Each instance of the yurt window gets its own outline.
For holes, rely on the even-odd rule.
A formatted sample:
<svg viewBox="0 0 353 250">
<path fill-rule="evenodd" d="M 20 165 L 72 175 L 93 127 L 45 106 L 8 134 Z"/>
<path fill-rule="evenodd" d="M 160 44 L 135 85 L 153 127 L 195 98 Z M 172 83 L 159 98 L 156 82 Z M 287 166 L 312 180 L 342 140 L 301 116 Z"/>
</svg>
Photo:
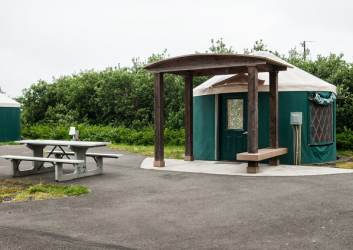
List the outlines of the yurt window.
<svg viewBox="0 0 353 250">
<path fill-rule="evenodd" d="M 311 102 L 310 118 L 311 122 L 310 131 L 310 145 L 319 145 L 333 143 L 334 134 L 333 119 L 333 106 L 335 102 L 336 96 L 333 92 L 308 92 L 309 98 Z"/>
<path fill-rule="evenodd" d="M 319 144 L 323 144 L 332 143 L 333 141 L 333 106 L 332 104 L 326 105 L 322 105 L 311 102 L 311 144 L 317 145 Z"/>
<path fill-rule="evenodd" d="M 243 99 L 228 99 L 227 102 L 227 129 L 242 130 L 243 128 L 243 118 L 244 106 Z"/>
</svg>

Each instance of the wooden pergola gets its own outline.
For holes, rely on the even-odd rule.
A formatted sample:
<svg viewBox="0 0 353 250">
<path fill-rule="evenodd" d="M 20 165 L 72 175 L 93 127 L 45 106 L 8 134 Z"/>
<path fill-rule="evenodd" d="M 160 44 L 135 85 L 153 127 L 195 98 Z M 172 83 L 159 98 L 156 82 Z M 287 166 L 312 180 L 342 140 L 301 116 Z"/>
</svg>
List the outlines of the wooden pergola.
<svg viewBox="0 0 353 250">
<path fill-rule="evenodd" d="M 257 56 L 234 54 L 193 54 L 169 58 L 152 63 L 144 67 L 149 72 L 154 73 L 155 133 L 155 154 L 154 167 L 165 167 L 164 154 L 164 86 L 163 74 L 175 74 L 183 77 L 185 81 L 185 161 L 194 161 L 193 150 L 193 77 L 244 73 L 248 73 L 248 152 L 242 153 L 237 155 L 238 160 L 248 161 L 247 173 L 256 173 L 259 171 L 258 162 L 265 159 L 270 159 L 270 165 L 279 165 L 279 155 L 287 153 L 287 148 L 279 148 L 278 141 L 278 75 L 279 71 L 286 71 L 289 65 L 263 57 Z M 258 72 L 269 72 L 270 112 L 270 148 L 262 149 L 258 149 Z"/>
</svg>

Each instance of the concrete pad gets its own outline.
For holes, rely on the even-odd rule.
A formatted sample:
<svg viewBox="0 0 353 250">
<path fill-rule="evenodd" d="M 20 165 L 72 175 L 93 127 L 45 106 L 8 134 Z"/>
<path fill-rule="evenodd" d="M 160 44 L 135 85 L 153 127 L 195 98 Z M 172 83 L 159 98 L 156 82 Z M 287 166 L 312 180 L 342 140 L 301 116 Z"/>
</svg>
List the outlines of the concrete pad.
<svg viewBox="0 0 353 250">
<path fill-rule="evenodd" d="M 212 161 L 188 161 L 172 159 L 165 159 L 165 167 L 154 167 L 153 164 L 154 158 L 146 158 L 141 164 L 141 168 L 148 169 L 166 171 L 191 172 L 196 173 L 202 173 L 222 175 L 234 175 L 255 177 L 264 176 L 302 176 L 323 175 L 338 174 L 349 173 L 353 173 L 353 169 L 345 169 L 324 167 L 302 166 L 290 165 L 270 166 L 266 164 L 259 164 L 260 172 L 256 174 L 250 174 L 246 172 L 247 168 L 247 163 L 227 163 Z"/>
</svg>

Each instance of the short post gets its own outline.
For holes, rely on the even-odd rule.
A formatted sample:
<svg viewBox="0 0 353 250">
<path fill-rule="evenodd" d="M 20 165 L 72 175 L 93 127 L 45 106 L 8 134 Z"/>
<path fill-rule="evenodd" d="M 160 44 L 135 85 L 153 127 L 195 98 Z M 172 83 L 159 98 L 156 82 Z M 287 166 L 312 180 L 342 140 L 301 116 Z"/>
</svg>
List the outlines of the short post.
<svg viewBox="0 0 353 250">
<path fill-rule="evenodd" d="M 79 141 L 79 130 L 76 130 L 75 133 L 75 141 Z"/>
</svg>

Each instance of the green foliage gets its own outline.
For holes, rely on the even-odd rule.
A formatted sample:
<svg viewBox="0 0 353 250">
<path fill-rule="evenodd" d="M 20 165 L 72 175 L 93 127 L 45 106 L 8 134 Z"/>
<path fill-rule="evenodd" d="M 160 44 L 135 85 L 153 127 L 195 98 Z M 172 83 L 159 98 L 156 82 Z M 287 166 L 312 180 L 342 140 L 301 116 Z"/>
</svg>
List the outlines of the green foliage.
<svg viewBox="0 0 353 250">
<path fill-rule="evenodd" d="M 7 94 L 1 89 L 1 85 L 0 87 L 0 93 L 3 94 Z"/>
<path fill-rule="evenodd" d="M 337 134 L 337 148 L 345 150 L 353 150 L 353 132 L 352 130 L 347 128 L 348 127 L 344 127 L 343 132 Z"/>
<path fill-rule="evenodd" d="M 141 127 L 137 130 L 132 128 L 128 128 L 123 126 L 116 127 L 85 124 L 72 124 L 64 125 L 60 124 L 54 125 L 36 124 L 34 125 L 24 125 L 22 128 L 22 135 L 27 138 L 34 139 L 70 140 L 72 138 L 67 134 L 71 126 L 75 126 L 77 131 L 79 129 L 79 138 L 83 141 L 100 141 L 126 144 L 131 145 L 154 145 L 154 129 L 152 126 L 146 127 Z M 166 128 L 164 133 L 165 135 L 165 145 L 185 145 L 185 129 L 172 129 Z"/>
<path fill-rule="evenodd" d="M 264 44 L 262 39 L 258 40 L 260 41 L 256 40 L 254 45 L 253 46 L 250 50 L 248 48 L 244 49 L 244 54 L 250 54 L 256 51 L 267 51 L 279 57 L 281 57 L 281 56 L 277 50 L 276 51 L 268 50 L 266 44 Z"/>
<path fill-rule="evenodd" d="M 244 49 L 244 54 L 248 54 L 252 53 L 256 51 L 268 51 L 267 47 L 268 46 L 264 44 L 262 39 L 258 40 L 260 41 L 256 40 L 254 45 L 252 46 L 254 47 L 249 50 L 248 48 Z"/>
<path fill-rule="evenodd" d="M 134 58 L 132 68 L 109 67 L 101 71 L 88 70 L 69 76 L 62 76 L 58 79 L 53 79 L 53 83 L 50 84 L 42 80 L 34 84 L 28 89 L 23 89 L 23 96 L 17 99 L 22 105 L 21 121 L 23 125 L 28 124 L 46 124 L 51 126 L 59 124 L 64 125 L 74 123 L 85 123 L 95 125 L 110 125 L 116 127 L 120 126 L 138 129 L 145 127 L 152 126 L 154 119 L 154 76 L 141 68 L 147 64 L 168 57 L 166 50 L 161 54 L 154 54 L 145 62 L 141 62 L 139 58 Z M 178 76 L 167 74 L 164 79 L 165 83 L 165 126 L 171 129 L 178 129 L 184 126 L 184 80 Z M 199 79 L 195 78 L 194 88 L 209 78 L 201 77 Z M 38 138 L 39 134 L 33 136 Z"/>
<path fill-rule="evenodd" d="M 346 128 L 353 129 L 353 93 L 349 91 L 349 87 L 347 87 L 343 84 L 339 84 L 337 87 L 337 95 L 336 116 L 336 121 L 337 133 L 343 132 Z M 352 147 L 353 149 L 353 145 L 352 143 Z"/>
<path fill-rule="evenodd" d="M 232 46 L 228 48 L 226 46 L 223 42 L 223 39 L 221 38 L 215 42 L 217 43 L 215 45 L 214 39 L 211 39 L 211 42 L 212 44 L 210 48 L 210 52 L 215 53 L 221 53 L 234 54 L 234 49 L 233 51 Z M 207 54 L 207 51 L 206 52 Z"/>
</svg>

